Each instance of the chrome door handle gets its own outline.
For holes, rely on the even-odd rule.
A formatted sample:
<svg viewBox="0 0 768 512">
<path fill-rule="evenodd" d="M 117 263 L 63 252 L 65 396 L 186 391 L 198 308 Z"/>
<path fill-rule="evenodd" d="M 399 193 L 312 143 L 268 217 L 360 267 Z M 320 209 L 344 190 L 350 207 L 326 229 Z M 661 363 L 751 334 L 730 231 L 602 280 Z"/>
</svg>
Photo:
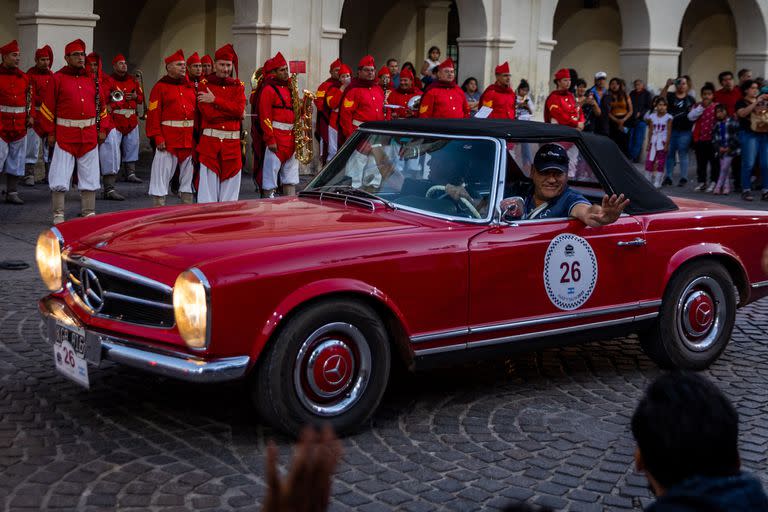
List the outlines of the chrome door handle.
<svg viewBox="0 0 768 512">
<path fill-rule="evenodd" d="M 642 246 L 646 245 L 646 240 L 638 237 L 630 241 L 620 241 L 616 244 L 621 247 L 632 246 Z"/>
</svg>

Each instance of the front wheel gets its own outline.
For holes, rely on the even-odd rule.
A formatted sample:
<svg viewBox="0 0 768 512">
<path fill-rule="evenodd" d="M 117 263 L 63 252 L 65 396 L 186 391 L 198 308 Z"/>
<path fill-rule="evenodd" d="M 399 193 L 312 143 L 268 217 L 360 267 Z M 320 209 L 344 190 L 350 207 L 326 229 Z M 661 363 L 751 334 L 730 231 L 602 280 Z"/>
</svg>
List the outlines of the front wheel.
<svg viewBox="0 0 768 512">
<path fill-rule="evenodd" d="M 659 316 L 653 327 L 641 335 L 641 343 L 644 350 L 660 367 L 699 370 L 707 368 L 720 356 L 730 339 L 735 322 L 736 308 L 736 299 L 733 281 L 727 271 L 714 261 L 690 263 L 672 278 L 665 292 Z"/>
<path fill-rule="evenodd" d="M 327 421 L 340 434 L 356 428 L 370 417 L 380 402 L 388 382 L 390 367 L 390 347 L 383 323 L 377 314 L 364 304 L 346 299 L 333 299 L 306 307 L 293 316 L 261 356 L 261 362 L 256 371 L 252 396 L 261 416 L 276 427 L 295 435 L 306 424 L 316 425 Z"/>
</svg>

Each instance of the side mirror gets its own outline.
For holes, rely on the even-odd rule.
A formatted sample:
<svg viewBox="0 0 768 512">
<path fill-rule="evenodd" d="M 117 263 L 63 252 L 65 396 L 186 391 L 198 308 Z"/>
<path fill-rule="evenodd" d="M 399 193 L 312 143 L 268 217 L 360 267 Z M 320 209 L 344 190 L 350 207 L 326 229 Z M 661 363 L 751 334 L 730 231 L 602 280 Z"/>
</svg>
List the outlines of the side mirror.
<svg viewBox="0 0 768 512">
<path fill-rule="evenodd" d="M 525 202 L 523 198 L 518 196 L 505 198 L 500 202 L 501 222 L 510 223 L 520 220 L 524 217 L 525 209 Z"/>
</svg>

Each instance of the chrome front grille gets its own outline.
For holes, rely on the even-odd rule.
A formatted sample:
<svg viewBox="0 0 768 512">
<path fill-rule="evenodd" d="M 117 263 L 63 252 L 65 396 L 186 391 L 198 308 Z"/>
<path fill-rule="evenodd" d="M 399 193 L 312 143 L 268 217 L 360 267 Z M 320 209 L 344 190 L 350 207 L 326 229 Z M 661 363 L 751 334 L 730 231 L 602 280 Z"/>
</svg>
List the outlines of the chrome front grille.
<svg viewBox="0 0 768 512">
<path fill-rule="evenodd" d="M 82 256 L 64 254 L 64 270 L 67 281 L 67 286 L 80 303 L 94 315 L 113 319 L 124 322 L 161 328 L 171 328 L 174 324 L 174 317 L 171 287 L 131 272 Z"/>
</svg>

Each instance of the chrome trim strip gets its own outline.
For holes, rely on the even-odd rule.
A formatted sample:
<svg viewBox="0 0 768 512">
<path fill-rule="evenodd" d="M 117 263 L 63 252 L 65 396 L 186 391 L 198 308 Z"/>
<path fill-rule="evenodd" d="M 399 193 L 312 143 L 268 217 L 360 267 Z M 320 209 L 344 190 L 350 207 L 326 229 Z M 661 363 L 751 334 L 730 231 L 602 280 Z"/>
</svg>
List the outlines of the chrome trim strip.
<svg viewBox="0 0 768 512">
<path fill-rule="evenodd" d="M 658 312 L 649 313 L 641 315 L 637 315 L 634 320 L 635 322 L 640 321 L 651 319 L 658 317 L 660 313 L 657 311 Z"/>
<path fill-rule="evenodd" d="M 430 334 L 411 336 L 410 343 L 421 343 L 471 334 L 491 332 L 502 330 L 520 328 L 550 323 L 556 323 L 608 314 L 613 314 L 645 309 L 655 307 L 661 307 L 662 300 L 653 300 L 651 301 L 645 301 L 634 304 L 630 304 L 605 308 L 597 310 L 562 314 L 531 319 L 527 320 L 476 327 L 470 327 L 462 329 L 455 329 Z"/>
<path fill-rule="evenodd" d="M 459 350 L 465 350 L 467 347 L 466 343 L 462 343 L 460 344 L 442 347 L 438 347 L 426 349 L 417 350 L 413 351 L 415 356 L 424 356 L 441 353 L 451 352 Z"/>
<path fill-rule="evenodd" d="M 206 360 L 180 352 L 144 347 L 139 344 L 117 337 L 85 330 L 98 338 L 101 345 L 101 357 L 116 363 L 146 371 L 154 374 L 197 383 L 209 383 L 229 381 L 244 377 L 250 361 L 249 356 L 239 356 Z M 39 302 L 39 309 L 43 318 L 83 326 L 81 322 L 62 301 L 47 296 Z"/>
<path fill-rule="evenodd" d="M 68 251 L 64 256 L 65 261 L 70 261 L 73 263 L 83 265 L 106 273 L 120 278 L 132 280 L 143 285 L 154 288 L 167 294 L 172 296 L 172 287 L 146 277 L 109 264 L 84 256 L 72 256 Z"/>
<path fill-rule="evenodd" d="M 124 301 L 155 307 L 167 309 L 173 309 L 173 305 L 169 304 L 140 298 L 126 295 L 114 292 L 104 291 L 104 298 L 112 298 Z M 74 281 L 75 278 L 70 275 L 70 276 Z"/>
<path fill-rule="evenodd" d="M 764 280 L 766 281 L 761 281 L 751 284 L 751 288 L 756 289 L 762 288 L 768 286 L 768 280 Z"/>
<path fill-rule="evenodd" d="M 191 350 L 200 351 L 207 349 L 210 343 L 211 337 L 211 329 L 212 313 L 211 308 L 212 304 L 211 297 L 211 287 L 209 282 L 203 272 L 196 267 L 193 267 L 188 270 L 199 279 L 204 286 L 206 297 L 206 323 L 205 344 L 202 348 L 187 347 Z M 174 321 L 175 319 L 175 308 L 174 310 Z"/>
</svg>

